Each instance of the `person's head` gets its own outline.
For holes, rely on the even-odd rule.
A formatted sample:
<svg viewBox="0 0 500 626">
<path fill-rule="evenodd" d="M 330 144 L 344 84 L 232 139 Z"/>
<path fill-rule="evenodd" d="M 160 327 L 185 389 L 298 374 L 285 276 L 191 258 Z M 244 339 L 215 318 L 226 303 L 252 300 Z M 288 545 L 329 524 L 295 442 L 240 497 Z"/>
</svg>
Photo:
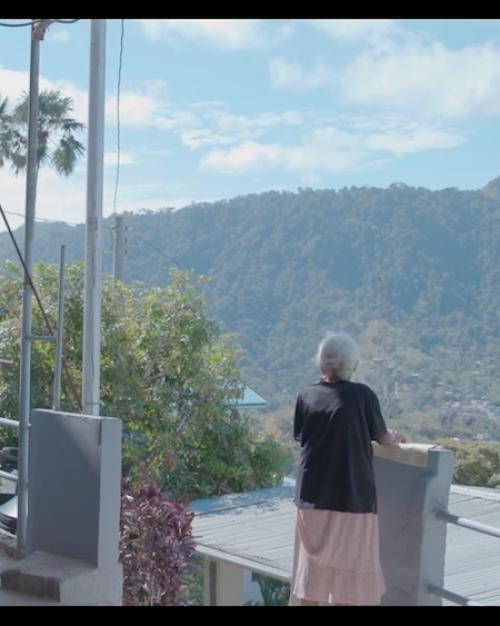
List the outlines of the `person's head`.
<svg viewBox="0 0 500 626">
<path fill-rule="evenodd" d="M 359 362 L 359 349 L 355 341 L 347 334 L 343 332 L 330 332 L 320 344 L 318 350 L 316 357 L 316 363 L 324 375 L 331 379 L 342 380 L 349 380 L 355 372 Z"/>
</svg>

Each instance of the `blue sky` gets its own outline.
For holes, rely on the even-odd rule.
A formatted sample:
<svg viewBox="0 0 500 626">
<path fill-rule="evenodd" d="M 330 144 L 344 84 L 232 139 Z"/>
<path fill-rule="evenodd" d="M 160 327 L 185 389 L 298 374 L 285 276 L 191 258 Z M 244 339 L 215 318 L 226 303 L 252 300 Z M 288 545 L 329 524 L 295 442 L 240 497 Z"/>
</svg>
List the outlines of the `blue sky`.
<svg viewBox="0 0 500 626">
<path fill-rule="evenodd" d="M 178 206 L 274 189 L 329 188 L 369 185 L 384 187 L 396 182 L 431 188 L 478 189 L 500 173 L 500 20 L 281 19 L 125 20 L 121 102 L 121 168 L 117 211 Z M 58 88 L 75 99 L 75 117 L 86 123 L 89 64 L 90 21 L 84 19 L 75 24 L 52 24 L 41 46 L 41 89 Z M 80 222 L 85 221 L 86 163 L 84 158 L 69 179 L 61 179 L 48 169 L 41 170 L 36 217 Z M 112 213 L 116 157 L 116 99 L 120 29 L 118 18 L 107 20 L 106 125 L 104 215 Z M 0 28 L 0 94 L 14 101 L 28 86 L 29 56 L 29 28 Z M 24 212 L 24 179 L 5 168 L 0 170 L 0 201 L 7 210 Z M 23 221 L 13 218 L 14 227 Z"/>
</svg>

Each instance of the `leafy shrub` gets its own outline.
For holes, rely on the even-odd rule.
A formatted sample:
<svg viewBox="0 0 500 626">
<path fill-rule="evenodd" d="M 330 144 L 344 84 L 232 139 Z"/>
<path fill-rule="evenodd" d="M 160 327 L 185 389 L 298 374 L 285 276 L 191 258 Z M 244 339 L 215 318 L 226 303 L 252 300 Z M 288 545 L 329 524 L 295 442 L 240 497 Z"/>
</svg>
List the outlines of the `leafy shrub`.
<svg viewBox="0 0 500 626">
<path fill-rule="evenodd" d="M 453 482 L 460 485 L 480 486 L 490 488 L 500 488 L 500 445 L 493 443 L 459 442 L 447 439 L 436 442 L 452 451 L 455 455 Z"/>
<path fill-rule="evenodd" d="M 123 604 L 127 606 L 138 605 L 154 605 L 169 606 L 183 603 L 183 588 L 194 566 L 194 542 L 191 535 L 193 514 L 188 508 L 188 503 L 181 503 L 167 498 L 153 481 L 146 479 L 136 483 L 126 478 L 123 485 L 120 542 L 120 559 L 123 565 L 124 582 L 123 587 Z"/>
<path fill-rule="evenodd" d="M 256 573 L 252 573 L 252 581 L 256 582 L 259 586 L 263 601 L 263 606 L 284 606 L 288 605 L 290 594 L 290 584 L 283 581 L 278 580 Z"/>
</svg>

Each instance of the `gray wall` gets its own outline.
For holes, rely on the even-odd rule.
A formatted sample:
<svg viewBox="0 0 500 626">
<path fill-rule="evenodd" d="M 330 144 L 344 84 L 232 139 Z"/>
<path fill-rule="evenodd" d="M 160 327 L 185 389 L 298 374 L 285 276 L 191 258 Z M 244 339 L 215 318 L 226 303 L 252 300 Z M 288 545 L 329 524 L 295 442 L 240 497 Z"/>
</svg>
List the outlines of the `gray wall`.
<svg viewBox="0 0 500 626">
<path fill-rule="evenodd" d="M 446 542 L 446 524 L 436 519 L 434 513 L 447 507 L 453 471 L 453 454 L 448 450 L 430 447 L 425 453 L 412 457 L 397 451 L 379 451 L 388 457 L 395 453 L 394 458 L 384 458 L 376 454 L 374 463 L 377 483 L 379 523 L 381 531 L 380 542 L 381 561 L 386 579 L 387 591 L 382 600 L 383 605 L 440 605 L 441 600 L 427 592 L 427 584 L 443 585 Z"/>
<path fill-rule="evenodd" d="M 118 561 L 121 479 L 121 420 L 114 418 L 98 417 L 45 410 L 34 410 L 31 417 L 29 471 L 28 522 L 28 547 L 30 551 L 40 550 L 63 556 L 80 560 L 96 567 L 105 567 L 116 565 Z"/>
</svg>

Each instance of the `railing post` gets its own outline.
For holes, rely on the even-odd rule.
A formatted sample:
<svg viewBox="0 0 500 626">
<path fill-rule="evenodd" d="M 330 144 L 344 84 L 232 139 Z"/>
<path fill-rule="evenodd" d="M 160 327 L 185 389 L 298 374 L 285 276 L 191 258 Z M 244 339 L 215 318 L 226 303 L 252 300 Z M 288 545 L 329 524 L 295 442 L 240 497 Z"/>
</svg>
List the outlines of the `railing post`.
<svg viewBox="0 0 500 626">
<path fill-rule="evenodd" d="M 422 530 L 421 551 L 417 595 L 417 605 L 441 605 L 442 601 L 434 595 L 429 593 L 428 586 L 431 584 L 443 587 L 445 562 L 447 525 L 436 518 L 436 512 L 447 508 L 453 473 L 454 454 L 450 451 L 443 449 L 430 449 L 428 453 L 427 476 L 428 481 L 422 513 Z"/>
<path fill-rule="evenodd" d="M 447 508 L 453 470 L 453 453 L 439 447 L 405 444 L 398 446 L 375 446 L 375 468 L 378 496 L 381 560 L 386 580 L 387 590 L 381 603 L 385 605 L 441 605 L 441 599 L 428 592 L 428 584 L 443 586 L 446 543 L 446 526 L 434 516 L 436 511 Z"/>
</svg>

